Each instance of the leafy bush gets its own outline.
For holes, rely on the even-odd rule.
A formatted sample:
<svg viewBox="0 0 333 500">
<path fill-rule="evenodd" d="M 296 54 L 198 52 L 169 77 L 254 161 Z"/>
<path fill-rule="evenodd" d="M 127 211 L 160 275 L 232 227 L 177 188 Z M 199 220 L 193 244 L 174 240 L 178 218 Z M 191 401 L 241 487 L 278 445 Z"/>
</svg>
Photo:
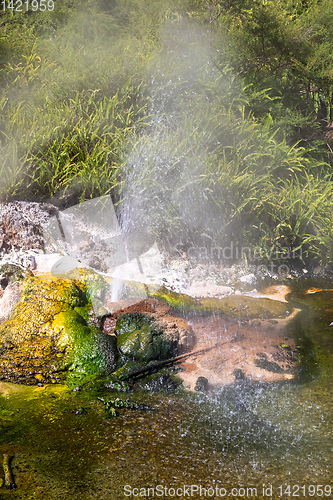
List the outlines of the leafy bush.
<svg viewBox="0 0 333 500">
<path fill-rule="evenodd" d="M 261 248 L 265 259 L 278 258 L 279 249 L 294 248 L 302 259 L 332 264 L 332 206 L 331 151 L 328 120 L 332 119 L 331 74 L 329 70 L 331 55 L 325 30 L 332 0 L 306 6 L 301 2 L 272 3 L 227 1 L 223 10 L 215 2 L 215 22 L 204 1 L 126 0 L 122 2 L 55 0 L 56 9 L 47 16 L 40 12 L 11 16 L 10 12 L 0 15 L 0 79 L 2 86 L 0 96 L 0 196 L 3 201 L 18 198 L 48 200 L 66 206 L 108 193 L 112 195 L 124 231 L 140 230 L 149 232 L 164 245 L 175 247 L 179 242 L 185 250 L 192 244 L 225 246 L 234 240 L 242 244 Z M 325 59 L 316 57 L 325 51 Z"/>
</svg>

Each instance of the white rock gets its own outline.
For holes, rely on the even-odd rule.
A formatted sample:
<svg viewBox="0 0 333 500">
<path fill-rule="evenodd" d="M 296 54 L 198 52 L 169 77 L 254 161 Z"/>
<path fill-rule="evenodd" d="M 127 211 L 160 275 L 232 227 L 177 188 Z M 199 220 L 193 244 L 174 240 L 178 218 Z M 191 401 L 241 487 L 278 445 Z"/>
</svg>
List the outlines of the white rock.
<svg viewBox="0 0 333 500">
<path fill-rule="evenodd" d="M 61 275 L 67 273 L 73 269 L 78 268 L 87 268 L 88 266 L 69 256 L 64 256 L 58 253 L 53 253 L 51 254 L 40 254 L 34 256 L 36 264 L 36 274 L 46 274 Z"/>
<path fill-rule="evenodd" d="M 42 274 L 51 274 L 51 270 L 54 265 L 63 257 L 61 254 L 57 253 L 52 253 L 54 254 L 45 254 L 35 255 L 36 266 L 36 272 Z"/>
<path fill-rule="evenodd" d="M 184 292 L 194 298 L 212 297 L 220 298 L 231 295 L 233 293 L 233 289 L 231 287 L 225 286 L 216 285 L 211 283 L 204 283 L 200 284 L 194 283 Z"/>
<path fill-rule="evenodd" d="M 52 266 L 49 272 L 53 275 L 65 275 L 74 269 L 82 268 L 86 268 L 90 267 L 81 262 L 76 259 L 66 255 L 67 256 L 62 256 L 55 261 Z"/>
<path fill-rule="evenodd" d="M 241 277 L 239 280 L 241 283 L 248 284 L 252 285 L 256 283 L 256 277 L 253 273 L 246 275 Z"/>
<path fill-rule="evenodd" d="M 15 282 L 7 286 L 1 299 L 0 300 L 0 324 L 10 318 L 17 303 L 20 301 L 22 293 L 22 284 L 19 282 Z"/>
</svg>

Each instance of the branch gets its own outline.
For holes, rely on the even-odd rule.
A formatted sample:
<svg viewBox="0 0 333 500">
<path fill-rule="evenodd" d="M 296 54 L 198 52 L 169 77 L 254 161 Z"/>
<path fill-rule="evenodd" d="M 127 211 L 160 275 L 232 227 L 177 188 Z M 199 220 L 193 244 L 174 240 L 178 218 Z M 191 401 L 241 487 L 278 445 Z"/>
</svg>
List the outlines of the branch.
<svg viewBox="0 0 333 500">
<path fill-rule="evenodd" d="M 233 339 L 222 343 L 218 343 L 210 347 L 187 353 L 168 359 L 150 363 L 143 368 L 133 371 L 126 375 L 121 376 L 119 380 L 125 381 L 136 377 L 143 374 L 148 371 L 149 373 L 153 370 L 157 370 L 169 364 L 177 363 L 182 361 L 186 358 L 195 355 L 204 353 L 209 351 L 219 346 L 221 346 L 231 342 Z"/>
<path fill-rule="evenodd" d="M 220 16 L 222 13 L 222 8 L 219 13 L 212 19 L 212 23 L 213 22 L 219 17 L 220 17 Z"/>
</svg>

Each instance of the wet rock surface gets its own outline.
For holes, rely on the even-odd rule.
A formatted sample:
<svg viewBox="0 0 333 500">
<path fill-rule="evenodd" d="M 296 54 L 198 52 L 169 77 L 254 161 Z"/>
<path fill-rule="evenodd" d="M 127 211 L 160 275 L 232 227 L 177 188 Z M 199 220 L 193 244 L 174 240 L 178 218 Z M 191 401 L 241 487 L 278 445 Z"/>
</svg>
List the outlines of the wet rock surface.
<svg viewBox="0 0 333 500">
<path fill-rule="evenodd" d="M 88 323 L 88 311 L 89 307 L 84 282 L 50 277 L 37 278 L 27 278 L 23 283 L 22 297 L 16 307 L 12 316 L 0 326 L 0 376 L 2 380 L 32 384 L 48 382 L 60 382 L 69 378 L 80 381 L 84 377 L 111 373 L 115 366 L 117 351 L 113 338 L 103 334 Z"/>
<path fill-rule="evenodd" d="M 219 316 L 199 316 L 188 321 L 196 335 L 196 350 L 207 349 L 207 352 L 200 352 L 186 359 L 179 365 L 182 370 L 179 374 L 188 389 L 194 390 L 201 376 L 208 380 L 208 384 L 210 388 L 221 385 L 230 384 L 239 379 L 254 380 L 265 382 L 274 382 L 291 379 L 297 372 L 299 357 L 294 338 L 286 335 L 288 321 L 283 319 L 273 320 L 266 319 L 245 321 L 232 318 L 223 318 Z"/>
<path fill-rule="evenodd" d="M 115 333 L 117 322 L 121 317 L 127 314 L 145 314 L 147 318 L 152 319 L 156 329 L 162 331 L 164 336 L 173 344 L 173 355 L 181 354 L 190 350 L 194 347 L 196 340 L 192 327 L 182 318 L 176 316 L 172 308 L 168 305 L 156 299 L 147 299 L 123 308 L 102 319 L 102 331 L 111 335 Z"/>
<path fill-rule="evenodd" d="M 209 387 L 232 383 L 237 379 L 237 373 L 242 373 L 244 379 L 274 382 L 292 378 L 296 372 L 299 358 L 294 339 L 288 333 L 288 326 L 298 313 L 289 303 L 267 298 L 255 298 L 238 295 L 230 297 L 198 300 L 169 291 L 164 286 L 152 294 L 160 300 L 150 298 L 124 308 L 103 319 L 103 331 L 113 334 L 118 320 L 125 314 L 145 314 L 149 317 L 153 317 L 157 323 L 162 324 L 165 330 L 175 328 L 179 341 L 179 352 L 190 352 L 190 356 L 179 364 L 182 370 L 179 374 L 188 389 L 194 390 L 198 379 L 205 378 Z M 270 287 L 266 292 L 272 296 L 277 295 L 280 299 L 281 290 Z M 183 350 L 180 332 L 184 329 L 186 342 Z M 287 293 L 289 289 L 285 287 L 282 292 Z M 176 307 L 177 315 L 174 310 L 169 303 Z"/>
<path fill-rule="evenodd" d="M 195 354 L 181 364 L 181 377 L 189 389 L 193 390 L 198 377 L 206 377 L 210 386 L 233 382 L 235 370 L 241 370 L 245 377 L 267 381 L 274 381 L 292 377 L 297 357 L 292 339 L 285 340 L 285 328 L 293 314 L 293 308 L 289 303 L 267 298 L 258 298 L 236 295 L 220 298 L 195 299 L 189 296 L 171 291 L 164 287 L 125 282 L 129 296 L 114 304 L 115 312 L 103 317 L 100 325 L 96 317 L 93 327 L 87 311 L 88 302 L 86 282 L 89 283 L 89 292 L 94 304 L 109 305 L 107 291 L 110 285 L 101 275 L 89 269 L 76 270 L 69 279 L 42 276 L 25 278 L 20 269 L 13 269 L 15 277 L 23 277 L 23 296 L 19 302 L 22 286 L 19 282 L 8 283 L 0 303 L 4 321 L 0 330 L 2 346 L 1 366 L 4 380 L 23 380 L 28 383 L 39 383 L 65 380 L 69 374 L 78 373 L 80 378 L 98 373 L 117 373 L 126 363 L 128 372 L 152 361 L 165 359 L 194 350 L 209 350 L 205 353 Z M 135 294 L 140 293 L 142 288 L 150 297 L 139 301 Z M 6 310 L 6 301 L 12 305 Z M 118 361 L 119 352 L 124 358 Z"/>
<path fill-rule="evenodd" d="M 204 354 L 197 354 L 183 362 L 181 375 L 187 386 L 193 390 L 197 380 L 202 377 L 208 380 L 208 386 L 233 382 L 238 369 L 246 378 L 273 381 L 291 377 L 297 356 L 292 339 L 285 339 L 285 327 L 293 315 L 293 306 L 280 296 L 261 296 L 256 290 L 257 280 L 252 268 L 243 264 L 227 267 L 191 262 L 186 256 L 169 259 L 156 249 L 145 260 L 142 256 L 133 265 L 135 281 L 125 280 L 119 267 L 116 280 L 113 276 L 103 277 L 92 269 L 79 269 L 83 262 L 99 271 L 107 270 L 122 260 L 107 237 L 107 231 L 96 231 L 96 224 L 86 219 L 84 214 L 77 218 L 75 210 L 61 214 L 52 205 L 20 202 L 0 206 L 0 258 L 2 253 L 3 261 L 11 258 L 21 264 L 11 273 L 2 265 L 0 272 L 1 366 L 4 380 L 24 380 L 30 383 L 65 380 L 68 374 L 76 372 L 83 376 L 98 372 L 112 373 L 117 367 L 118 351 L 122 351 L 126 358 L 143 363 L 200 349 L 213 348 Z M 103 318 L 101 332 L 97 321 L 92 325 L 87 314 L 87 290 L 95 313 L 99 318 L 109 310 L 111 314 Z M 68 278 L 32 278 L 46 272 L 51 272 Z M 152 275 L 144 275 L 141 268 L 155 259 L 157 265 L 148 267 Z M 59 285 L 58 292 L 46 286 L 47 279 Z M 46 225 L 55 238 L 44 241 Z M 120 325 L 127 323 L 126 343 L 122 338 L 125 334 Z M 68 254 L 64 258 L 58 253 L 44 254 L 44 250 Z M 62 239 L 60 218 L 67 236 Z M 114 293 L 118 279 L 120 296 Z M 51 231 L 53 223 L 57 230 Z M 284 343 L 291 348 L 281 347 Z"/>
</svg>

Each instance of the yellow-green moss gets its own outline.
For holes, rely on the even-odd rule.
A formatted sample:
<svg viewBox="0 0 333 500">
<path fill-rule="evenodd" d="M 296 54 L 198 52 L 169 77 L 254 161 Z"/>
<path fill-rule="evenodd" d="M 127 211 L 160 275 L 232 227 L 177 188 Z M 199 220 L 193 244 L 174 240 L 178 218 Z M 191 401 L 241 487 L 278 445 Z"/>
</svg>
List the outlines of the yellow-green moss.
<svg viewBox="0 0 333 500">
<path fill-rule="evenodd" d="M 148 296 L 165 302 L 177 310 L 197 312 L 203 314 L 216 313 L 228 317 L 236 317 L 241 319 L 264 318 L 283 318 L 289 315 L 293 308 L 290 304 L 284 303 L 266 298 L 256 298 L 239 295 L 234 295 L 220 299 L 216 298 L 206 298 L 197 300 L 187 295 L 171 291 L 164 286 L 160 287 L 153 285 L 149 285 L 146 289 Z"/>
<path fill-rule="evenodd" d="M 166 303 L 175 309 L 179 310 L 190 311 L 200 310 L 200 303 L 195 299 L 185 294 L 174 292 L 169 290 L 163 286 L 149 285 L 147 288 L 147 295 L 152 298 L 155 298 L 162 301 Z"/>
<path fill-rule="evenodd" d="M 171 291 L 164 286 L 160 286 L 152 284 L 148 285 L 133 281 L 127 281 L 125 280 L 121 282 L 121 298 L 131 297 L 144 298 L 148 297 L 157 299 L 166 303 L 176 310 L 183 311 L 196 312 L 204 314 L 216 313 L 228 317 L 233 316 L 241 319 L 264 318 L 276 318 L 285 317 L 293 310 L 292 305 L 265 298 L 255 298 L 242 295 L 234 295 L 220 299 L 214 298 L 207 298 L 199 300 L 193 298 L 188 295 Z M 94 271 L 87 269 L 77 269 L 71 272 L 71 276 L 77 278 L 83 278 L 87 281 L 90 297 L 96 301 L 96 296 L 103 296 L 106 290 L 112 288 L 113 277 L 102 278 Z"/>
<path fill-rule="evenodd" d="M 129 359 L 146 363 L 155 360 L 165 359 L 171 356 L 176 344 L 173 341 L 165 336 L 162 330 L 156 326 L 153 318 L 146 314 L 140 313 L 128 313 L 120 316 L 116 324 L 115 331 L 117 335 L 117 344 L 123 354 Z"/>
<path fill-rule="evenodd" d="M 84 284 L 79 281 L 60 279 L 56 279 L 53 277 L 30 277 L 23 282 L 23 291 L 21 300 L 16 307 L 13 316 L 0 326 L 0 338 L 4 339 L 8 342 L 20 342 L 24 339 L 29 339 L 38 333 L 39 329 L 48 325 L 58 313 L 66 311 L 75 307 L 87 304 Z"/>
<path fill-rule="evenodd" d="M 87 297 L 86 286 L 83 280 L 49 277 L 31 277 L 23 282 L 23 292 L 21 301 L 17 305 L 12 317 L 0 326 L 0 368 L 1 378 L 10 381 L 28 383 L 38 383 L 42 381 L 57 382 L 66 378 L 74 383 L 78 382 L 86 376 L 99 375 L 105 372 L 111 372 L 115 365 L 116 348 L 113 340 L 88 324 L 88 312 L 91 305 Z"/>
<path fill-rule="evenodd" d="M 239 295 L 234 295 L 220 299 L 212 298 L 201 299 L 199 309 L 203 312 L 211 313 L 215 312 L 224 316 L 235 317 L 241 319 L 263 318 L 267 319 L 272 318 L 284 318 L 289 315 L 293 308 L 288 304 L 266 298 L 256 298 Z"/>
</svg>

